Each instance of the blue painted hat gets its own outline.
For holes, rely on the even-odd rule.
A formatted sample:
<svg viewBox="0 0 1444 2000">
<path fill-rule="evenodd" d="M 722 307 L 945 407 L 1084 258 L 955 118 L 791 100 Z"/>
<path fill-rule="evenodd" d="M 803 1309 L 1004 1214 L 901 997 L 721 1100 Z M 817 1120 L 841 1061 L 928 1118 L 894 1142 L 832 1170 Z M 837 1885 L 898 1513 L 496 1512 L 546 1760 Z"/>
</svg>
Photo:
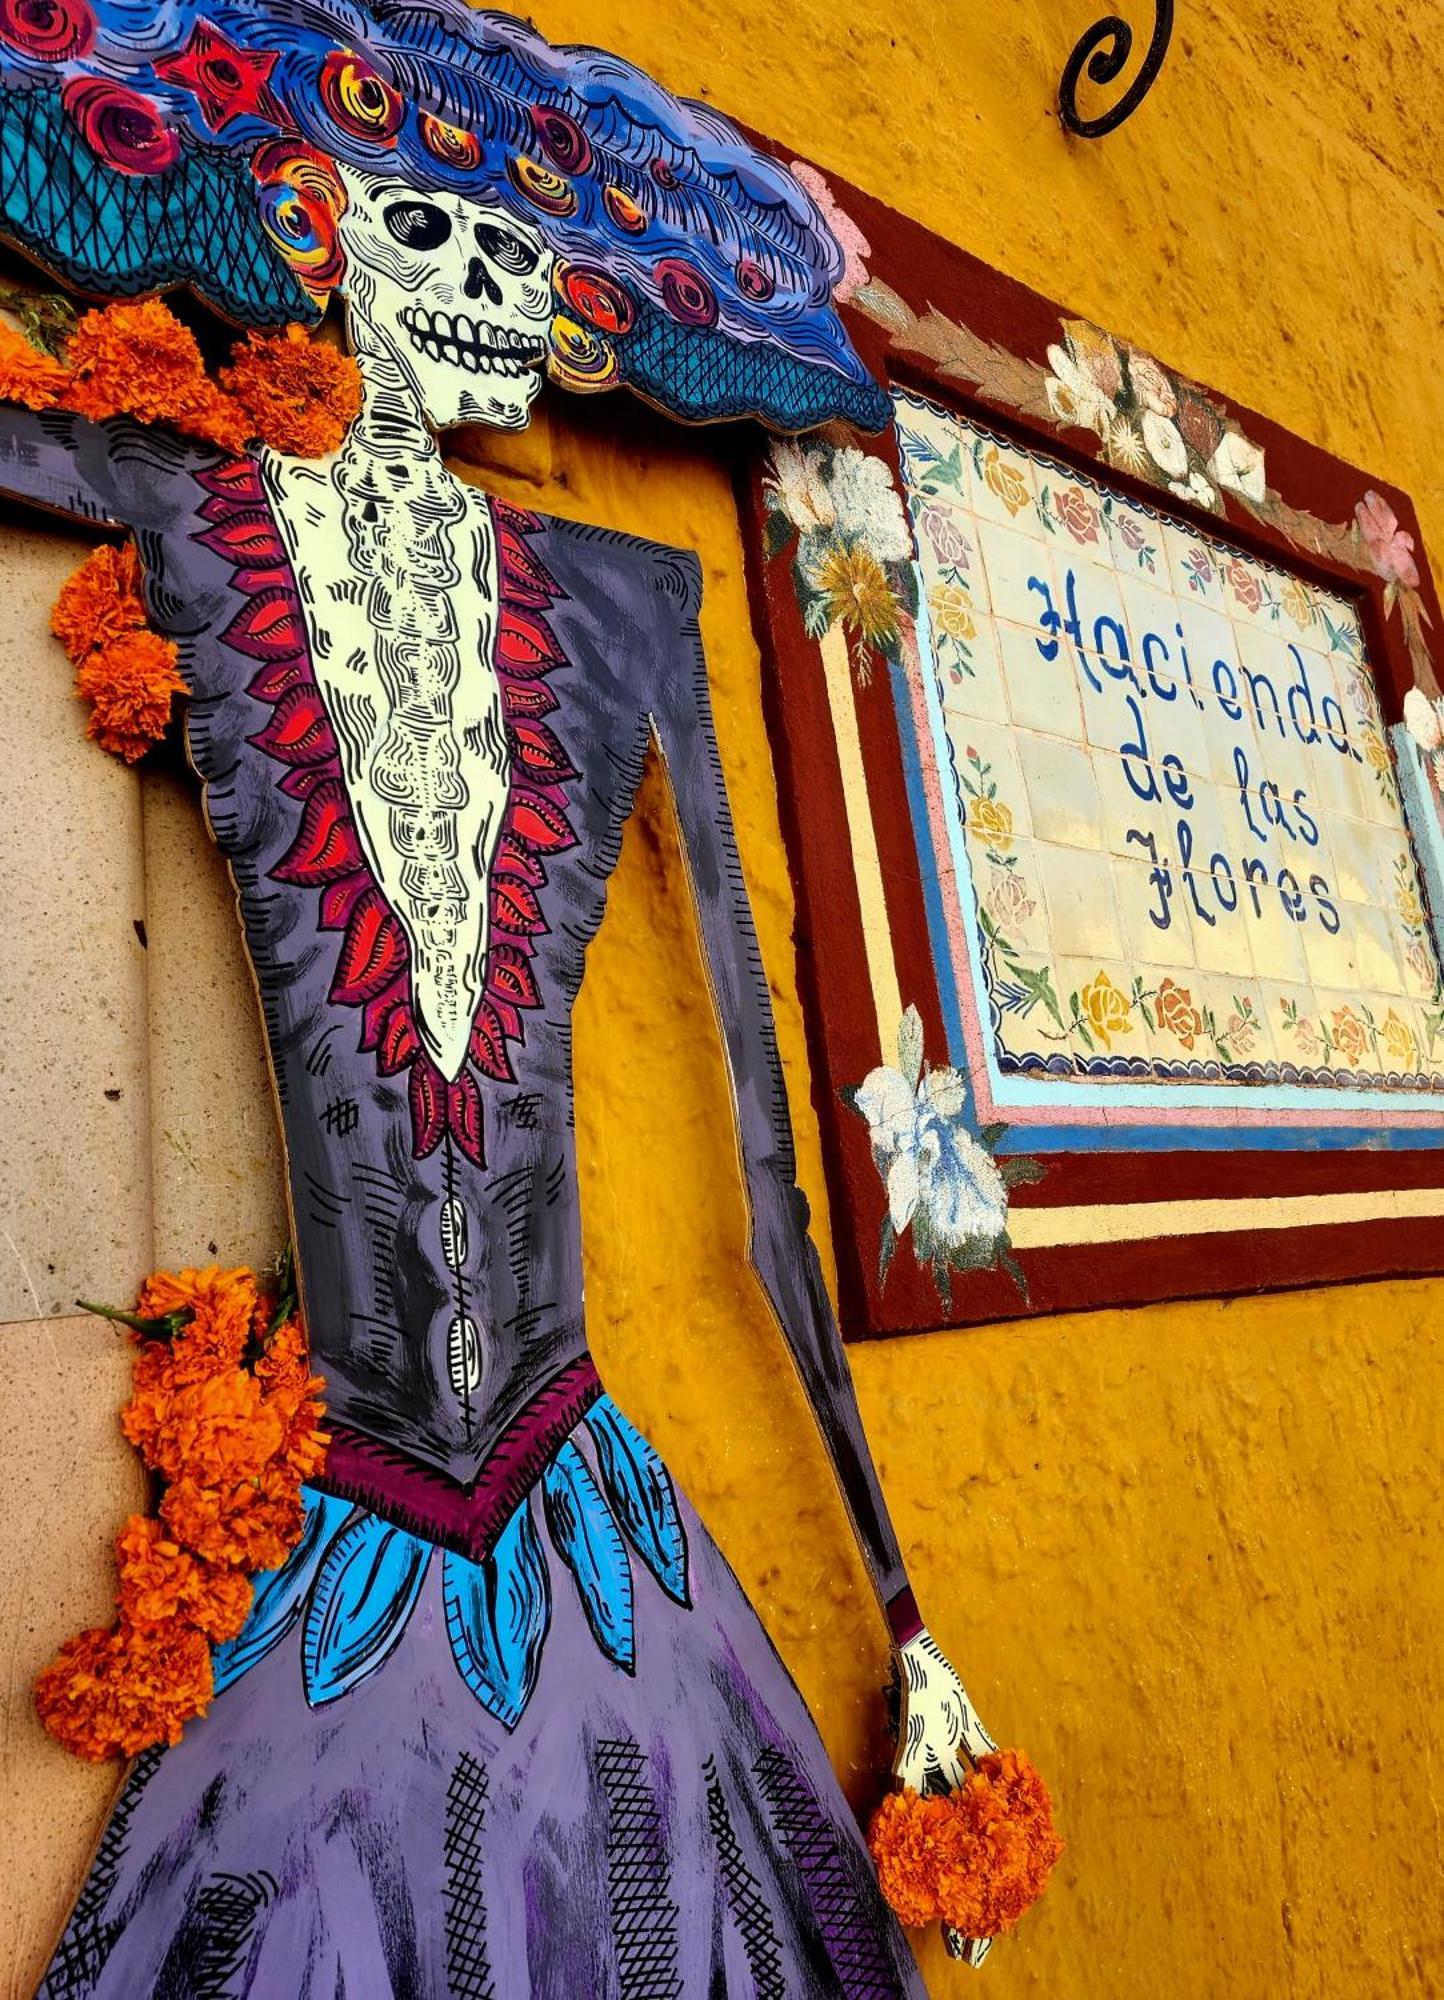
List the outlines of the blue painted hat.
<svg viewBox="0 0 1444 2000">
<path fill-rule="evenodd" d="M 551 48 L 529 24 L 452 1 L 210 0 L 41 0 L 0 0 L 0 213 L 6 233 L 80 291 L 111 298 L 183 285 L 242 325 L 315 319 L 344 272 L 335 223 L 343 203 L 337 161 L 416 186 L 497 201 L 544 236 L 557 257 L 551 372 L 581 390 L 625 383 L 676 416 L 695 421 L 753 414 L 788 432 L 840 417 L 873 430 L 888 420 L 888 403 L 854 351 L 834 306 L 845 254 L 812 193 L 711 108 L 674 98 L 632 65 L 590 48 Z"/>
</svg>

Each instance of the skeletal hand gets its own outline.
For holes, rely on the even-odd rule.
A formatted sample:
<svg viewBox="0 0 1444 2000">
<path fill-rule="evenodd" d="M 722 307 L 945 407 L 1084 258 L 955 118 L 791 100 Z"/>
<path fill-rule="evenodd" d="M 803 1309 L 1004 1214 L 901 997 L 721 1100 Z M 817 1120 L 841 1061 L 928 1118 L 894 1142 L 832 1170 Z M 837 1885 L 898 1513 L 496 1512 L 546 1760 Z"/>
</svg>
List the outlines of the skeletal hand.
<svg viewBox="0 0 1444 2000">
<path fill-rule="evenodd" d="M 901 1706 L 894 1776 L 904 1785 L 920 1793 L 956 1790 L 963 1782 L 973 1761 L 997 1748 L 985 1730 L 956 1671 L 925 1627 L 899 1649 Z M 945 1924 L 942 1934 L 948 1954 L 978 1968 L 991 1948 L 991 1939 L 970 1939 Z"/>
</svg>

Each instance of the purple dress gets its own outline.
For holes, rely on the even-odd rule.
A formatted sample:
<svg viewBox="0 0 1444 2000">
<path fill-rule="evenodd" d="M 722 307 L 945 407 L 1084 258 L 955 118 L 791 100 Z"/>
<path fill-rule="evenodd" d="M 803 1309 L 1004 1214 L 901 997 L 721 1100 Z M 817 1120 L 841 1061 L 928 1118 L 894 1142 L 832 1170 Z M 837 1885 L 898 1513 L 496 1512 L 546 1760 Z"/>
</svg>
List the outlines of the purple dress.
<svg viewBox="0 0 1444 2000">
<path fill-rule="evenodd" d="M 492 870 L 485 988 L 461 1075 L 443 1077 L 417 1033 L 404 934 L 371 875 L 347 803 L 341 752 L 311 667 L 298 590 L 255 466 L 122 423 L 4 413 L 0 487 L 86 521 L 127 524 L 138 536 L 152 622 L 177 641 L 189 690 L 188 737 L 211 828 L 233 871 L 282 1109 L 304 1309 L 335 1439 L 287 1565 L 260 1578 L 249 1625 L 215 1655 L 217 1699 L 174 1749 L 146 1752 L 133 1766 L 41 1991 L 48 1996 L 463 1996 L 463 2000 L 748 1995 L 920 1996 L 923 1986 L 805 1707 L 733 1575 L 655 1453 L 605 1394 L 586 1348 L 570 1070 L 570 1015 L 651 738 L 666 755 L 734 1085 L 758 1271 L 794 1353 L 881 1597 L 906 1625 L 910 1600 L 806 1226 L 767 995 L 722 784 L 698 635 L 699 568 L 690 554 L 492 504 L 501 597 L 496 653 L 511 770 L 505 821 Z"/>
</svg>

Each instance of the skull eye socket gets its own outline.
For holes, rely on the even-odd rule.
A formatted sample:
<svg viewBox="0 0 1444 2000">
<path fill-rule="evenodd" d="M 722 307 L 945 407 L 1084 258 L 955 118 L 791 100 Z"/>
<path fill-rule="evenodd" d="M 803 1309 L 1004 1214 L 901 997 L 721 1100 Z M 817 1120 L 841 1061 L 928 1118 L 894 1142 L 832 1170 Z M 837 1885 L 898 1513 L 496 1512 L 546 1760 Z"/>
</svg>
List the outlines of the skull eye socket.
<svg viewBox="0 0 1444 2000">
<path fill-rule="evenodd" d="M 539 252 L 508 231 L 486 223 L 476 223 L 473 229 L 478 246 L 487 258 L 504 272 L 513 275 L 525 275 L 535 270 L 539 257 Z"/>
<path fill-rule="evenodd" d="M 392 202 L 385 210 L 384 219 L 387 230 L 397 242 L 409 249 L 424 251 L 436 250 L 449 239 L 452 228 L 451 220 L 444 211 L 429 203 L 417 200 Z"/>
</svg>

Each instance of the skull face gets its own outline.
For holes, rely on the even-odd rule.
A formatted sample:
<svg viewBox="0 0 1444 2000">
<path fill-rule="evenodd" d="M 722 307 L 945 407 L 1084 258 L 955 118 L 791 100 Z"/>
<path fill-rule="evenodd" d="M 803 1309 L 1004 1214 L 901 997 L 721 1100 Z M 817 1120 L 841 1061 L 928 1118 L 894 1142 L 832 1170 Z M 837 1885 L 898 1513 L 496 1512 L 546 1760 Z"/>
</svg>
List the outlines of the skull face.
<svg viewBox="0 0 1444 2000">
<path fill-rule="evenodd" d="M 344 282 L 356 348 L 363 359 L 379 350 L 403 370 L 431 424 L 482 423 L 505 429 L 523 428 L 540 385 L 553 306 L 551 284 L 554 256 L 537 232 L 512 218 L 499 204 L 417 190 L 396 179 L 374 176 L 343 165 L 340 169 L 349 200 L 339 228 L 347 267 Z"/>
</svg>

